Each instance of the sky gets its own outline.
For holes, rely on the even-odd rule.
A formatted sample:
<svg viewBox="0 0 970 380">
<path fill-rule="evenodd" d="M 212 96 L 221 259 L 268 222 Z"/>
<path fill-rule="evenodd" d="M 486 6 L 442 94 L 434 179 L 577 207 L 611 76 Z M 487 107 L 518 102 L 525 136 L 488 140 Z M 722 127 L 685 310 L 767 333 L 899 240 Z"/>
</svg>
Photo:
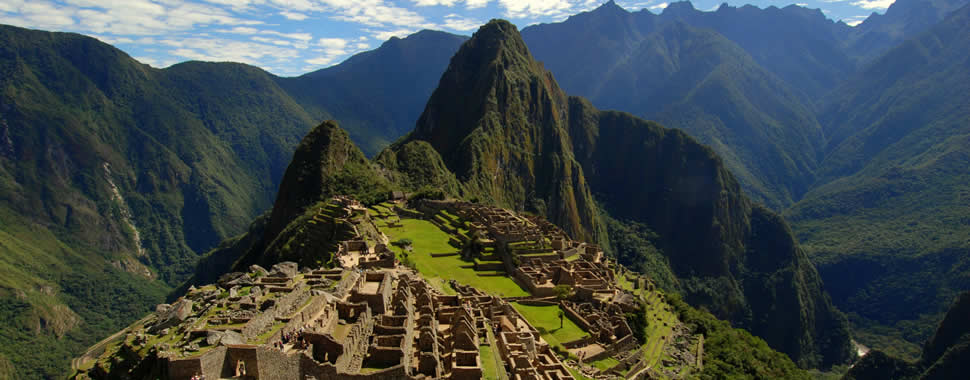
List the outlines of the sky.
<svg viewBox="0 0 970 380">
<path fill-rule="evenodd" d="M 441 30 L 469 36 L 482 24 L 493 18 L 505 18 L 521 28 L 532 24 L 559 22 L 574 14 L 596 8 L 607 0 L 0 0 L 0 23 L 41 30 L 75 32 L 95 37 L 119 48 L 141 62 L 160 68 L 188 60 L 245 62 L 281 76 L 295 76 L 337 64 L 356 53 L 375 49 L 392 36 L 403 37 L 423 29 Z M 693 0 L 694 8 L 711 12 L 725 2 L 733 7 L 751 4 L 759 7 L 797 5 L 820 10 L 830 19 L 856 25 L 873 12 L 882 13 L 896 0 Z M 630 11 L 646 9 L 659 15 L 671 0 L 616 0 L 617 4 Z"/>
</svg>

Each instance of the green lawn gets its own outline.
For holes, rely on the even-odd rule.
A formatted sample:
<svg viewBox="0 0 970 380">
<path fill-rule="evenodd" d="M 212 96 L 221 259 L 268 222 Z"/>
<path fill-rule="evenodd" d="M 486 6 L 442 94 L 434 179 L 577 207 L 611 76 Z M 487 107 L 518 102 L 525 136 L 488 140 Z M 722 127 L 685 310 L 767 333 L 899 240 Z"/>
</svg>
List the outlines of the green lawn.
<svg viewBox="0 0 970 380">
<path fill-rule="evenodd" d="M 530 295 L 510 278 L 497 276 L 487 277 L 478 276 L 472 267 L 473 263 L 461 260 L 460 256 L 438 257 L 431 257 L 430 253 L 443 253 L 456 252 L 456 249 L 448 244 L 449 235 L 428 221 L 416 219 L 402 219 L 401 223 L 403 227 L 397 228 L 382 227 L 382 231 L 393 241 L 404 238 L 411 239 L 413 243 L 413 250 L 408 256 L 414 261 L 418 271 L 438 289 L 448 293 L 447 280 L 454 279 L 463 284 L 470 285 L 487 293 L 508 297 L 517 296 L 526 296 Z M 400 256 L 403 250 L 398 247 L 391 247 Z"/>
<path fill-rule="evenodd" d="M 536 329 L 540 330 L 541 335 L 550 345 L 562 347 L 562 343 L 579 339 L 587 335 L 587 332 L 571 321 L 568 317 L 564 317 L 562 321 L 562 328 L 560 328 L 560 320 L 558 316 L 559 306 L 532 306 L 512 303 L 513 307 L 527 319 Z"/>
<path fill-rule="evenodd" d="M 498 370 L 496 367 L 495 357 L 490 346 L 486 345 L 480 345 L 480 360 L 483 372 L 483 379 L 498 380 Z"/>
</svg>

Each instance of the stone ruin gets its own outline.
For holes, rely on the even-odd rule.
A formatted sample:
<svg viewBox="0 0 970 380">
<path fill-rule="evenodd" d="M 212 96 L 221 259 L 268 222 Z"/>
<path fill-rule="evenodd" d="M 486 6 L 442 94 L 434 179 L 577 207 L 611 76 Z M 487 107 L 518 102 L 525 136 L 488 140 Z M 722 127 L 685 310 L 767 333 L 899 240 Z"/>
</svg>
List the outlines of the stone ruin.
<svg viewBox="0 0 970 380">
<path fill-rule="evenodd" d="M 136 332 L 135 346 L 157 341 L 158 370 L 170 379 L 188 379 L 199 374 L 211 379 L 235 377 L 259 379 L 411 379 L 430 378 L 475 379 L 483 377 L 482 346 L 488 346 L 497 357 L 496 368 L 516 380 L 574 379 L 542 335 L 506 300 L 451 281 L 457 295 L 442 295 L 410 269 L 398 267 L 386 241 L 372 243 L 355 230 L 355 236 L 338 244 L 338 268 L 302 269 L 290 261 L 277 264 L 268 270 L 254 264 L 248 273 L 230 273 L 222 276 L 216 284 L 194 289 L 172 305 L 159 305 L 154 315 Z M 562 230 L 541 218 L 520 216 L 507 210 L 463 202 L 420 201 L 413 206 L 428 217 L 444 209 L 456 216 L 467 233 L 452 227 L 450 232 L 464 243 L 474 234 L 492 247 L 512 278 L 532 295 L 517 302 L 560 307 L 569 319 L 590 334 L 585 338 L 561 343 L 564 348 L 588 361 L 615 355 L 619 357 L 639 345 L 623 315 L 639 307 L 633 295 L 617 288 L 614 269 L 596 245 L 571 240 Z M 331 201 L 340 206 L 340 215 L 367 212 L 355 200 L 338 196 Z M 571 291 L 564 299 L 556 288 L 564 285 Z"/>
</svg>

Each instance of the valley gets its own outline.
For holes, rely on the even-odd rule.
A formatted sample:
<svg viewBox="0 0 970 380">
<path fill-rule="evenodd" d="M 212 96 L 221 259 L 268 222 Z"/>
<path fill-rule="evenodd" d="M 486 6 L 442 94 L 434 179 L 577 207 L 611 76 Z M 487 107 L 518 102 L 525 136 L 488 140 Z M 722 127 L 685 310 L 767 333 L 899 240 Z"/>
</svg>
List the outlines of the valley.
<svg viewBox="0 0 970 380">
<path fill-rule="evenodd" d="M 499 19 L 487 23 L 470 37 L 430 30 L 388 40 L 335 66 L 285 78 L 244 63 L 187 61 L 159 70 L 96 38 L 0 25 L 0 318 L 10 322 L 0 326 L 0 378 L 62 378 L 70 367 L 92 376 L 164 369 L 152 345 L 194 342 L 200 350 L 172 350 L 173 358 L 222 350 L 197 322 L 238 310 L 222 298 L 221 275 L 292 262 L 298 269 L 288 284 L 337 309 L 333 291 L 307 281 L 382 265 L 394 291 L 424 292 L 454 308 L 452 299 L 474 299 L 482 316 L 494 302 L 523 321 L 571 377 L 712 378 L 753 370 L 749 378 L 905 378 L 957 373 L 966 344 L 951 315 L 970 286 L 970 195 L 968 175 L 970 8 L 966 0 L 898 0 L 853 26 L 805 6 L 722 5 L 704 11 L 687 1 L 639 11 L 611 1 L 553 22 L 515 25 Z M 558 310 L 581 309 L 530 278 L 560 278 L 556 268 L 596 273 L 619 298 L 632 297 L 643 320 L 626 319 L 639 343 L 605 356 L 571 344 L 594 335 L 587 324 L 558 317 Z M 197 302 L 182 334 L 127 336 L 149 328 L 153 306 L 192 298 Z M 481 329 L 478 346 L 461 348 L 483 365 L 472 376 L 500 377 L 505 361 L 495 330 Z M 563 238 L 497 242 L 504 225 L 481 217 L 502 218 Z M 394 365 L 363 362 L 340 374 L 368 377 Z M 371 294 L 375 284 L 362 275 L 358 294 Z M 343 201 L 360 202 L 351 215 L 343 215 Z M 282 327 L 250 336 L 277 339 Z M 77 355 L 106 336 L 113 337 L 82 356 Z M 349 328 L 324 328 L 334 338 Z M 230 319 L 219 331 L 243 327 Z"/>
</svg>

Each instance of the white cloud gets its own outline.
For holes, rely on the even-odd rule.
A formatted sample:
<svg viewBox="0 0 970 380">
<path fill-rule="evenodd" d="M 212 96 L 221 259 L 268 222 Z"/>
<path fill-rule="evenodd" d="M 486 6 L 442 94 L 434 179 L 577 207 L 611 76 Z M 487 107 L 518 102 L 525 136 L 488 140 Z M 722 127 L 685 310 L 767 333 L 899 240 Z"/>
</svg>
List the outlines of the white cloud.
<svg viewBox="0 0 970 380">
<path fill-rule="evenodd" d="M 235 27 L 230 29 L 221 29 L 216 31 L 221 33 L 245 35 L 254 35 L 258 34 L 265 35 L 271 35 L 307 42 L 313 39 L 312 33 L 287 33 L 271 30 L 265 30 L 249 27 Z"/>
<path fill-rule="evenodd" d="M 657 4 L 653 6 L 649 7 L 649 9 L 654 10 L 661 10 L 666 8 L 669 4 L 665 2 L 659 4 Z"/>
<path fill-rule="evenodd" d="M 445 6 L 449 7 L 452 6 L 458 2 L 458 0 L 411 0 L 417 6 Z"/>
<path fill-rule="evenodd" d="M 48 1 L 40 0 L 31 1 L 30 3 L 18 0 L 7 2 L 1 6 L 4 12 L 12 13 L 12 15 L 0 15 L 0 23 L 10 24 L 30 28 L 35 28 L 56 29 L 75 26 L 76 22 L 72 16 L 76 9 L 69 7 L 61 6 Z"/>
<path fill-rule="evenodd" d="M 864 22 L 867 17 L 868 16 L 861 15 L 859 16 L 853 16 L 845 18 L 844 17 L 841 21 L 845 23 L 850 26 L 854 27 Z"/>
<path fill-rule="evenodd" d="M 262 21 L 242 19 L 235 17 L 223 9 L 202 4 L 186 2 L 139 0 L 111 1 L 81 0 L 65 0 L 62 4 L 44 0 L 33 0 L 29 2 L 18 0 L 5 0 L 2 9 L 11 15 L 3 15 L 0 21 L 37 28 L 63 29 L 68 28 L 83 32 L 135 35 L 156 35 L 173 32 L 191 30 L 199 26 L 212 25 L 261 25 Z"/>
<path fill-rule="evenodd" d="M 326 66 L 332 63 L 335 59 L 334 57 L 316 57 L 318 58 L 314 58 L 305 60 L 305 62 L 312 65 L 321 66 Z"/>
<path fill-rule="evenodd" d="M 498 0 L 500 5 L 504 8 L 508 17 L 513 18 L 533 18 L 542 16 L 551 17 L 559 17 L 568 13 L 573 10 L 574 4 L 567 0 Z"/>
<path fill-rule="evenodd" d="M 193 38 L 179 39 L 164 39 L 159 41 L 160 44 L 170 47 L 169 54 L 186 59 L 221 62 L 226 61 L 239 62 L 254 65 L 276 62 L 285 62 L 299 57 L 299 51 L 296 49 L 252 41 L 243 41 L 218 38 Z"/>
<path fill-rule="evenodd" d="M 467 31 L 474 30 L 481 26 L 484 23 L 473 19 L 468 18 L 455 14 L 450 14 L 445 16 L 445 22 L 441 25 L 443 28 L 458 31 Z"/>
<path fill-rule="evenodd" d="M 459 3 L 464 2 L 467 9 L 476 9 L 484 7 L 492 0 L 411 0 L 413 4 L 420 7 L 433 6 L 442 6 L 451 7 Z"/>
<path fill-rule="evenodd" d="M 318 41 L 318 45 L 323 47 L 326 49 L 342 49 L 346 47 L 349 43 L 349 41 L 345 39 L 337 38 L 322 38 Z"/>
<path fill-rule="evenodd" d="M 866 9 L 886 9 L 893 4 L 896 0 L 860 0 L 852 3 L 852 5 Z"/>
<path fill-rule="evenodd" d="M 476 9 L 485 7 L 492 0 L 466 0 L 466 7 L 469 9 Z"/>
<path fill-rule="evenodd" d="M 278 14 L 290 20 L 302 21 L 303 20 L 308 19 L 306 18 L 310 17 L 305 14 L 296 12 L 283 11 Z"/>
</svg>

